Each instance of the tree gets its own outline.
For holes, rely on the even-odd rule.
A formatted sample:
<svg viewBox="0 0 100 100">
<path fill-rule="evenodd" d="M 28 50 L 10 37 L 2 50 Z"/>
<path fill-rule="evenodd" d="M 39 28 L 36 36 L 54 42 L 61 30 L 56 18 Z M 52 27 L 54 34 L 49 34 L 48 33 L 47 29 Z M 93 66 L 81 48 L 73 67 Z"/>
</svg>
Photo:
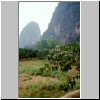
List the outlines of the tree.
<svg viewBox="0 0 100 100">
<path fill-rule="evenodd" d="M 39 41 L 35 43 L 35 50 L 39 50 L 43 49 L 41 41 Z"/>
<path fill-rule="evenodd" d="M 46 40 L 40 40 L 42 41 L 38 41 L 35 45 L 35 49 L 38 50 L 40 50 L 46 48 L 48 49 L 49 48 L 48 44 Z"/>
<path fill-rule="evenodd" d="M 46 40 L 41 40 L 42 46 L 44 48 L 49 48 L 48 44 Z"/>
<path fill-rule="evenodd" d="M 45 48 L 41 50 L 38 50 L 37 54 L 37 58 L 40 59 L 45 59 L 48 54 L 49 54 L 49 50 Z"/>
<path fill-rule="evenodd" d="M 54 47 L 60 43 L 58 39 L 51 39 L 49 40 L 48 41 L 49 49 L 51 49 L 56 48 Z"/>
</svg>

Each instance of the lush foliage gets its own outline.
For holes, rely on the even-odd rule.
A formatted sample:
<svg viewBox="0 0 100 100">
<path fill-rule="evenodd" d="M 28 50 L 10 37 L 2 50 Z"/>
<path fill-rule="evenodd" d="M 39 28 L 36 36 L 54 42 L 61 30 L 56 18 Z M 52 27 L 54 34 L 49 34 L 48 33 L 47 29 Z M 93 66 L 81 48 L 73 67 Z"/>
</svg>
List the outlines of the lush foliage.
<svg viewBox="0 0 100 100">
<path fill-rule="evenodd" d="M 35 43 L 35 45 L 34 49 L 38 50 L 45 49 L 50 49 L 48 50 L 53 49 L 54 49 L 56 45 L 60 44 L 60 41 L 57 39 L 48 39 L 50 40 L 45 41 L 47 40 L 42 40 Z"/>
<path fill-rule="evenodd" d="M 27 58 L 33 58 L 37 57 L 37 53 L 38 51 L 37 50 L 25 49 L 19 48 L 19 60 Z"/>
<path fill-rule="evenodd" d="M 72 68 L 70 67 L 73 65 L 77 66 L 77 68 L 76 68 L 79 72 L 80 68 L 80 48 L 79 44 L 70 44 L 62 45 L 64 44 L 60 45 L 57 45 L 55 49 L 50 50 L 50 52 L 48 56 L 47 55 L 47 59 L 51 62 L 49 63 L 51 64 L 45 63 L 45 69 L 43 69 L 47 71 L 47 70 L 51 71 L 49 70 L 53 71 L 54 70 L 67 71 Z"/>
<path fill-rule="evenodd" d="M 43 54 L 42 50 L 41 50 L 40 54 L 38 50 L 35 51 L 37 51 L 36 56 L 33 56 L 37 58 L 45 56 L 43 57 L 47 59 L 43 60 L 40 60 L 34 59 L 30 61 L 20 62 L 19 65 L 19 73 L 23 75 L 25 73 L 27 73 L 28 76 L 23 78 L 21 76 L 22 84 L 24 81 L 26 85 L 27 82 L 27 85 L 26 86 L 22 86 L 21 83 L 19 88 L 20 90 L 19 96 L 22 97 L 38 98 L 36 97 L 43 98 L 60 97 L 60 96 L 65 94 L 70 91 L 78 89 L 80 89 L 80 84 L 79 75 L 80 74 L 76 73 L 80 71 L 80 46 L 77 42 L 77 44 L 64 44 L 56 45 L 56 47 L 50 50 L 48 56 L 47 54 Z M 44 82 L 40 80 L 41 81 L 34 80 L 34 77 L 38 77 L 44 80 L 46 79 L 46 81 Z M 36 50 L 33 50 L 25 50 L 24 53 L 31 54 L 27 52 L 31 52 Z M 50 78 L 54 80 L 49 80 Z M 33 81 L 35 82 L 30 82 Z M 74 69 L 76 70 L 73 70 Z"/>
<path fill-rule="evenodd" d="M 55 46 L 60 44 L 60 41 L 57 39 L 51 39 L 47 41 L 48 45 L 50 50 L 55 48 Z"/>
<path fill-rule="evenodd" d="M 19 48 L 19 60 L 21 60 L 28 59 L 26 60 L 34 58 L 42 59 L 46 59 L 44 58 L 48 55 L 49 51 L 48 49 L 42 49 L 38 50 L 26 49 Z"/>
<path fill-rule="evenodd" d="M 59 41 L 55 39 L 53 39 L 46 41 L 47 40 L 43 40 L 36 42 L 34 47 L 33 48 L 31 47 L 23 48 L 19 48 L 19 60 L 28 58 L 32 58 L 45 59 L 45 57 L 49 54 L 49 50 L 55 48 L 55 46 L 59 44 Z"/>
</svg>

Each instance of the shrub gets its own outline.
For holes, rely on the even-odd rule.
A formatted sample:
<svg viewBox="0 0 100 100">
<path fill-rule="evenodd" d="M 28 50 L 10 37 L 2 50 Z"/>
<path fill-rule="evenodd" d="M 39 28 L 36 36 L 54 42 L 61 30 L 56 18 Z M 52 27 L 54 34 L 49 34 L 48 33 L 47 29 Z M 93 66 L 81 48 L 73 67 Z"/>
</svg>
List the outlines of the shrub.
<svg viewBox="0 0 100 100">
<path fill-rule="evenodd" d="M 55 49 L 50 50 L 49 55 L 47 55 L 47 59 L 48 59 L 50 63 L 50 67 L 48 68 L 51 68 L 52 72 L 53 70 L 68 71 L 70 69 L 71 69 L 72 64 L 73 65 L 76 65 L 78 67 L 76 68 L 79 72 L 80 68 L 80 48 L 79 44 L 73 44 L 75 43 L 71 44 L 66 44 L 56 45 Z M 45 67 L 47 66 L 46 64 Z"/>
</svg>

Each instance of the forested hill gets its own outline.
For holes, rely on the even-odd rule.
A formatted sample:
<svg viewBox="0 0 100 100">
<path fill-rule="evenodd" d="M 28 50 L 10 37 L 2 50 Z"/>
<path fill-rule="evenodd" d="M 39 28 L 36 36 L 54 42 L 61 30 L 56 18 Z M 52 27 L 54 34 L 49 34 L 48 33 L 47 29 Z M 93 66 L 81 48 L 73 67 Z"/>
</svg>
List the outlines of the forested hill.
<svg viewBox="0 0 100 100">
<path fill-rule="evenodd" d="M 68 43 L 75 42 L 76 42 L 80 40 L 80 2 L 59 2 L 58 5 L 55 10 L 52 17 L 50 22 L 48 26 L 48 28 L 43 34 L 41 38 L 41 40 L 48 40 L 53 38 L 57 38 L 58 39 L 62 42 Z"/>
<path fill-rule="evenodd" d="M 40 39 L 41 35 L 41 34 L 39 26 L 36 22 L 32 21 L 26 25 L 23 29 L 20 34 L 19 45 L 20 48 L 31 47 L 32 46 Z"/>
</svg>

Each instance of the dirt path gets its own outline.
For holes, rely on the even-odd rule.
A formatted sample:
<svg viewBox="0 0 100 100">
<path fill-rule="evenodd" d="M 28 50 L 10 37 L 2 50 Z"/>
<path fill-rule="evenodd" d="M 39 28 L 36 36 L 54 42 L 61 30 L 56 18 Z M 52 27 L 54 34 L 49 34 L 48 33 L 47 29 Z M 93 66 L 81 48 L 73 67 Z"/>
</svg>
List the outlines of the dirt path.
<svg viewBox="0 0 100 100">
<path fill-rule="evenodd" d="M 76 91 L 72 91 L 61 97 L 59 98 L 80 98 L 80 90 L 74 90 Z"/>
</svg>

